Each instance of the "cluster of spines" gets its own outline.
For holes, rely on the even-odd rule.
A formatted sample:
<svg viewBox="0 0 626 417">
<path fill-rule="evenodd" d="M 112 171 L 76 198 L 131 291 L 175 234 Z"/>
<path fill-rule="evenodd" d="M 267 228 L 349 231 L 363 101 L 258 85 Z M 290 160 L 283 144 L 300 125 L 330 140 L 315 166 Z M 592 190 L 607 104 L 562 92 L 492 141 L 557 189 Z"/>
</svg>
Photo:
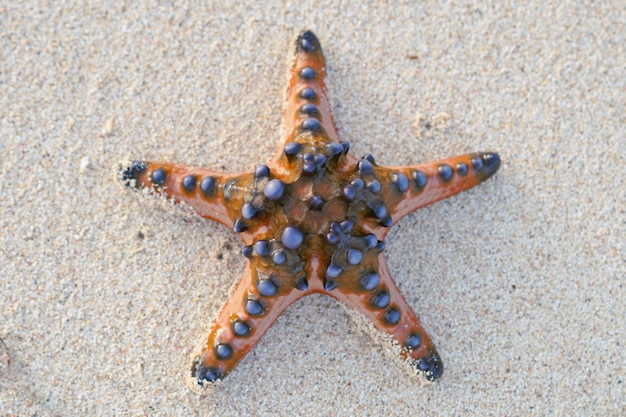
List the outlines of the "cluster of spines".
<svg viewBox="0 0 626 417">
<path fill-rule="evenodd" d="M 288 142 L 284 148 L 284 152 L 290 162 L 296 160 L 300 161 L 302 174 L 306 176 L 311 176 L 317 174 L 322 175 L 324 174 L 329 162 L 336 162 L 341 156 L 345 156 L 350 148 L 349 142 L 331 142 L 322 146 L 304 144 L 297 142 Z"/>
<path fill-rule="evenodd" d="M 354 204 L 363 201 L 367 206 L 372 214 L 378 221 L 378 223 L 384 227 L 390 227 L 392 224 L 392 218 L 382 200 L 381 192 L 383 186 L 374 170 L 375 162 L 373 157 L 368 153 L 358 163 L 356 169 L 358 175 L 343 187 L 342 194 L 343 198 L 349 203 Z M 401 186 L 403 186 L 402 179 L 404 174 L 399 173 Z"/>
<path fill-rule="evenodd" d="M 398 324 L 400 320 L 401 316 L 400 310 L 394 306 L 391 302 L 389 291 L 385 285 L 381 283 L 379 274 L 375 271 L 365 271 L 361 276 L 358 281 L 359 286 L 364 290 L 372 294 L 369 300 L 370 308 L 374 310 L 386 310 L 383 315 L 383 322 L 390 326 Z"/>
<path fill-rule="evenodd" d="M 214 197 L 217 189 L 217 178 L 211 175 L 201 176 L 190 174 L 183 177 L 180 183 L 182 191 L 186 194 L 192 194 L 198 187 L 205 198 L 210 198 Z M 136 181 L 139 176 L 147 169 L 147 164 L 142 161 L 134 161 L 126 168 L 121 167 L 121 180 L 130 186 L 132 181 Z M 149 177 L 151 185 L 156 189 L 163 187 L 167 180 L 168 176 L 166 169 L 160 167 L 155 169 L 151 172 Z M 133 184 L 138 188 L 142 188 L 144 184 Z"/>
<path fill-rule="evenodd" d="M 302 120 L 300 124 L 300 134 L 305 133 L 309 133 L 326 137 L 327 133 L 324 130 L 320 119 L 321 115 L 317 105 L 319 104 L 320 98 L 316 92 L 312 87 L 307 85 L 299 91 L 298 96 L 304 102 L 300 107 L 298 114 Z M 297 48 L 297 52 L 311 53 L 317 50 L 321 50 L 317 39 L 313 36 L 308 36 L 307 33 L 303 33 L 296 42 Z M 319 76 L 314 68 L 307 66 L 301 68 L 298 73 L 299 78 L 307 84 Z"/>
<path fill-rule="evenodd" d="M 331 245 L 333 254 L 330 262 L 326 269 L 325 276 L 325 289 L 329 291 L 337 287 L 336 277 L 337 279 L 345 268 L 359 265 L 363 258 L 365 251 L 374 250 L 379 254 L 384 248 L 384 242 L 378 240 L 374 234 L 370 234 L 363 236 L 356 236 L 353 232 L 354 222 L 350 220 L 346 220 L 340 223 L 338 222 L 331 222 L 329 231 L 326 235 L 326 242 Z"/>
<path fill-rule="evenodd" d="M 274 203 L 279 201 L 285 192 L 286 185 L 282 180 L 275 178 L 272 179 L 269 167 L 266 165 L 258 165 L 254 171 L 254 177 L 246 189 L 244 196 L 244 200 L 240 210 L 241 217 L 236 218 L 233 228 L 238 234 L 248 229 L 249 225 L 249 221 L 256 217 L 259 213 L 272 208 Z"/>
<path fill-rule="evenodd" d="M 470 165 L 477 175 L 483 180 L 488 178 L 499 168 L 500 160 L 498 154 L 486 152 L 473 154 L 470 159 Z M 456 174 L 462 177 L 466 176 L 469 171 L 469 166 L 464 162 L 457 162 L 455 166 L 446 163 L 442 163 L 437 166 L 437 173 L 440 179 L 445 183 L 451 181 Z M 418 187 L 423 188 L 426 184 L 427 178 L 421 171 L 414 171 L 412 175 Z"/>
<path fill-rule="evenodd" d="M 302 263 L 301 259 L 296 250 L 303 244 L 305 236 L 303 232 L 296 227 L 288 226 L 283 229 L 280 239 L 259 239 L 254 244 L 244 247 L 242 251 L 245 257 L 252 261 L 256 259 L 260 261 L 262 265 L 275 269 L 282 266 L 288 266 L 290 274 L 295 274 L 302 271 L 303 267 L 298 263 Z M 296 288 L 304 291 L 307 287 L 307 282 L 305 277 L 302 273 L 302 276 L 296 279 Z M 258 290 L 262 295 L 264 291 Z"/>
</svg>

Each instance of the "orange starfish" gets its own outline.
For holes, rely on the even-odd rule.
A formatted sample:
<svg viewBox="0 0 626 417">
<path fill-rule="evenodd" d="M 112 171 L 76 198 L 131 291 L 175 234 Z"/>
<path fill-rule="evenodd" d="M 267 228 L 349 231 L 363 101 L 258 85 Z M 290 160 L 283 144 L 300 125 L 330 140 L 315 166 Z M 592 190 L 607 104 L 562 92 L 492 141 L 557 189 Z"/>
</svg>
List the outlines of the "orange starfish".
<svg viewBox="0 0 626 417">
<path fill-rule="evenodd" d="M 311 31 L 305 31 L 298 35 L 288 89 L 288 103 L 284 115 L 286 133 L 273 158 L 253 171 L 235 175 L 170 163 L 136 161 L 120 170 L 122 181 L 136 188 L 152 187 L 178 202 L 184 202 L 202 216 L 219 222 L 239 233 L 244 244 L 243 253 L 247 260 L 243 274 L 236 288 L 218 315 L 201 355 L 194 363 L 193 374 L 201 384 L 222 379 L 244 358 L 283 311 L 297 299 L 313 293 L 326 294 L 357 310 L 371 320 L 377 329 L 393 338 L 401 347 L 401 356 L 409 360 L 432 381 L 443 374 L 443 364 L 433 344 L 416 315 L 400 293 L 389 272 L 384 255 L 384 239 L 391 226 L 416 209 L 466 190 L 491 177 L 499 169 L 500 159 L 497 154 L 485 152 L 462 155 L 432 163 L 410 166 L 384 166 L 376 164 L 371 154 L 360 159 L 349 153 L 349 143 L 340 141 L 332 116 L 325 90 L 325 61 L 319 41 Z"/>
</svg>

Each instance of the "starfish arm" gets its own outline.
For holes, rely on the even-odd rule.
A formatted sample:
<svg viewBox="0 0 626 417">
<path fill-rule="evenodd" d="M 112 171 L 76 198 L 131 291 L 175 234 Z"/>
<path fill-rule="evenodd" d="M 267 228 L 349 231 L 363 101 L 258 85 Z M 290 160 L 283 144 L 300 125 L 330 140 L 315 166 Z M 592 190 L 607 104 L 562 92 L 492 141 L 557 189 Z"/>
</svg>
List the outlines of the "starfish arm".
<svg viewBox="0 0 626 417">
<path fill-rule="evenodd" d="M 389 272 L 383 253 L 380 253 L 374 262 L 367 268 L 355 270 L 338 280 L 337 288 L 326 293 L 358 311 L 370 320 L 379 331 L 392 337 L 401 347 L 401 356 L 412 361 L 418 369 L 425 372 L 425 376 L 430 380 L 438 379 L 443 374 L 443 364 L 432 341 L 416 315 L 401 294 Z"/>
<path fill-rule="evenodd" d="M 239 216 L 244 195 L 243 185 L 249 183 L 252 174 L 227 174 L 206 169 L 190 167 L 184 165 L 169 163 L 134 161 L 128 166 L 120 166 L 120 180 L 130 187 L 138 189 L 152 189 L 163 194 L 177 203 L 184 203 L 190 206 L 201 216 L 221 223 L 232 229 L 234 228 L 234 222 Z"/>
<path fill-rule="evenodd" d="M 500 165 L 500 159 L 498 153 L 482 152 L 458 156 L 431 163 L 411 166 L 391 167 L 378 167 L 374 168 L 383 186 L 384 194 L 383 198 L 387 211 L 391 216 L 393 225 L 405 216 L 422 207 L 469 189 L 483 182 L 495 174 Z"/>
<path fill-rule="evenodd" d="M 303 31 L 297 38 L 295 44 L 295 52 L 292 65 L 289 72 L 289 80 L 287 92 L 287 101 L 284 113 L 284 128 L 285 134 L 272 161 L 272 165 L 280 166 L 279 162 L 284 155 L 283 148 L 290 142 L 314 141 L 322 145 L 332 142 L 340 142 L 328 99 L 325 82 L 326 74 L 326 63 L 319 40 L 311 31 Z M 349 162 L 356 163 L 356 158 L 349 154 L 347 156 Z"/>
<path fill-rule="evenodd" d="M 256 344 L 287 307 L 305 294 L 292 283 L 286 276 L 279 271 L 270 278 L 257 269 L 258 262 L 252 261 L 246 264 L 245 270 L 238 284 L 219 314 L 208 337 L 208 341 L 200 356 L 195 362 L 192 377 L 196 377 L 201 386 L 205 381 L 214 382 L 225 377 L 246 355 Z"/>
</svg>

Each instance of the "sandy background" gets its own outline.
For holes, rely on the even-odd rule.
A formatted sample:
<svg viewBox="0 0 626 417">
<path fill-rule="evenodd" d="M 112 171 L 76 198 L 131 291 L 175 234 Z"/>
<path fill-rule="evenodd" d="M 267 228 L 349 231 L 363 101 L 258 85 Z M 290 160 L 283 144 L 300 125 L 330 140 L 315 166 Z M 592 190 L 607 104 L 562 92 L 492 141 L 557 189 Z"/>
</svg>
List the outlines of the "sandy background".
<svg viewBox="0 0 626 417">
<path fill-rule="evenodd" d="M 304 1 L 302 6 L 275 1 L 232 6 L 182 4 L 154 6 L 144 1 L 88 7 L 68 2 L 0 2 L 0 414 L 26 416 L 133 415 L 321 415 L 549 415 L 616 416 L 626 414 L 626 168 L 626 9 L 621 1 L 583 3 L 540 0 L 523 7 L 515 4 L 409 2 L 403 5 L 368 2 Z M 330 298 L 313 295 L 292 306 L 222 385 L 194 391 L 185 384 L 194 349 L 204 341 L 212 321 L 244 267 L 238 237 L 225 228 L 124 189 L 115 179 L 114 166 L 128 158 L 166 160 L 238 172 L 270 158 L 279 137 L 286 68 L 295 35 L 304 28 L 312 28 L 322 40 L 328 62 L 330 96 L 340 132 L 358 156 L 371 151 L 382 164 L 410 164 L 478 150 L 499 150 L 504 163 L 495 178 L 472 191 L 421 210 L 403 220 L 387 237 L 389 268 L 436 343 L 447 370 L 436 385 L 408 373 Z"/>
</svg>

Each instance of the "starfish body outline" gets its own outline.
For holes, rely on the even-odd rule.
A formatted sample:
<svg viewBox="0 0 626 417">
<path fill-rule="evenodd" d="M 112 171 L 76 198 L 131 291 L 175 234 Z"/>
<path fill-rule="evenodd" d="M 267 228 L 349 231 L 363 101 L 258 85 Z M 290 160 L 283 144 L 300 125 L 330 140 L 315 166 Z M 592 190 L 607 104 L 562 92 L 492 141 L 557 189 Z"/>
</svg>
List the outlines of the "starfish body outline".
<svg viewBox="0 0 626 417">
<path fill-rule="evenodd" d="M 239 234 L 245 246 L 242 252 L 247 260 L 241 279 L 218 315 L 201 355 L 193 362 L 192 375 L 201 384 L 221 380 L 242 360 L 285 309 L 299 298 L 314 293 L 326 294 L 355 309 L 371 320 L 376 328 L 399 343 L 402 357 L 411 361 L 430 380 L 437 380 L 443 374 L 443 364 L 431 339 L 393 281 L 384 258 L 385 237 L 391 227 L 405 216 L 419 208 L 471 188 L 492 176 L 499 169 L 500 159 L 496 153 L 486 152 L 472 153 L 425 164 L 406 166 L 380 166 L 369 153 L 360 159 L 349 153 L 349 144 L 340 140 L 327 98 L 325 83 L 325 61 L 319 40 L 311 31 L 303 31 L 296 39 L 294 59 L 291 66 L 284 114 L 285 134 L 272 160 L 256 167 L 253 172 L 230 174 L 172 163 L 135 161 L 120 168 L 120 179 L 129 186 L 137 189 L 152 188 L 179 203 L 184 202 L 203 217 L 222 223 Z"/>
</svg>

